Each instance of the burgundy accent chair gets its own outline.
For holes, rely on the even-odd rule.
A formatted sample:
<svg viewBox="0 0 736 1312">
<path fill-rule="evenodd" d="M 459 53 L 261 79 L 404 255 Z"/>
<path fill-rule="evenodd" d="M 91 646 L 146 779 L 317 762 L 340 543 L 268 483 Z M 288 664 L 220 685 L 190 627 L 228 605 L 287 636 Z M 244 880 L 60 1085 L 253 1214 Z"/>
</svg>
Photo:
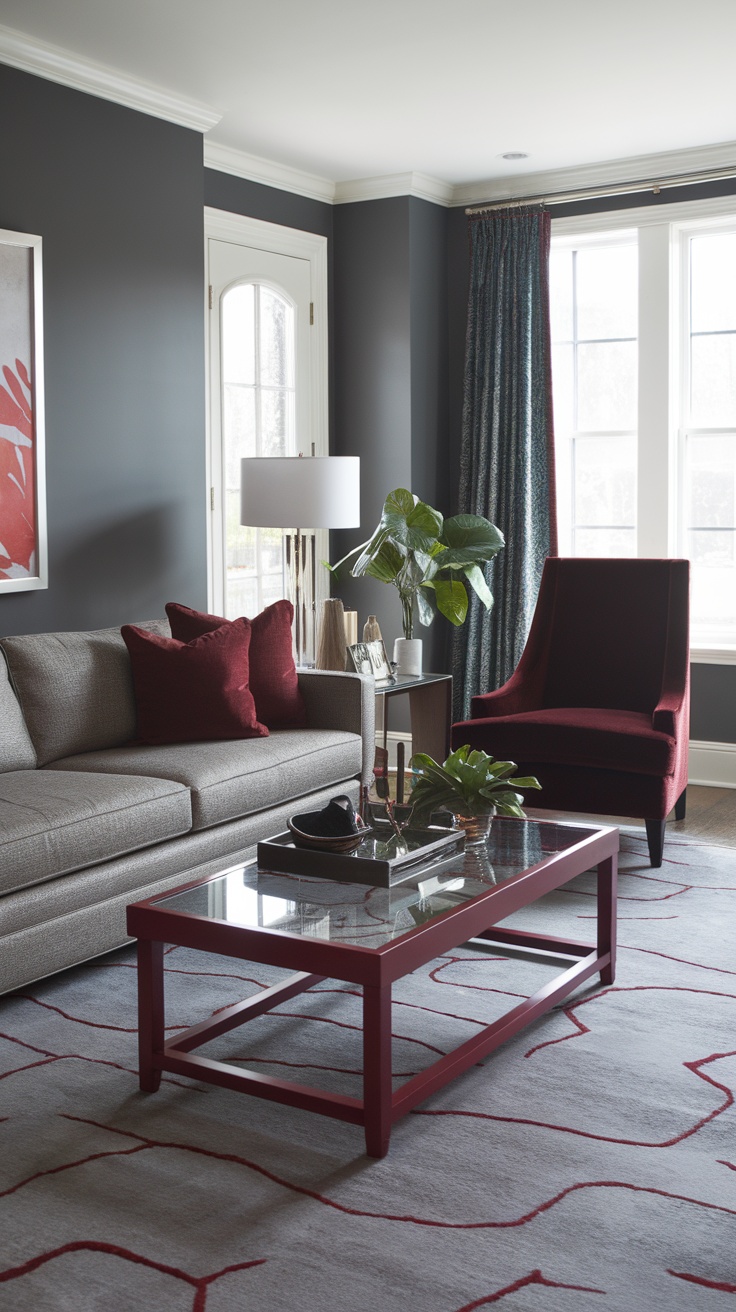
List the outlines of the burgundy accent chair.
<svg viewBox="0 0 736 1312">
<path fill-rule="evenodd" d="M 674 805 L 676 820 L 685 817 L 689 728 L 689 561 L 678 559 L 605 559 L 547 558 L 531 629 L 518 667 L 508 682 L 496 691 L 472 697 L 471 719 L 452 725 L 452 749 L 468 743 L 499 758 L 517 761 L 519 775 L 537 775 L 543 791 L 527 795 L 531 807 L 644 818 L 652 867 L 661 866 L 666 818 Z"/>
</svg>

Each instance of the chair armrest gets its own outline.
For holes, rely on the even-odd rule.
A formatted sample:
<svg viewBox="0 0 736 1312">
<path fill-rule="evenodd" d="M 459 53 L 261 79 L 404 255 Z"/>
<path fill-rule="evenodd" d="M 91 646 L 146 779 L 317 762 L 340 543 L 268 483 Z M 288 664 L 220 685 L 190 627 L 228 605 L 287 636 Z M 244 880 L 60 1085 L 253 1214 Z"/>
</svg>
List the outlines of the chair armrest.
<svg viewBox="0 0 736 1312">
<path fill-rule="evenodd" d="M 306 706 L 308 727 L 341 730 L 361 735 L 362 741 L 361 785 L 370 785 L 373 774 L 375 754 L 375 683 L 372 676 L 321 670 L 298 670 L 299 688 Z"/>
<path fill-rule="evenodd" d="M 652 714 L 652 728 L 656 731 L 664 733 L 675 738 L 679 738 L 683 729 L 687 733 L 686 721 L 688 700 L 687 689 L 667 691 L 663 693 L 657 706 Z"/>
<path fill-rule="evenodd" d="M 511 678 L 497 690 L 472 696 L 470 719 L 483 719 L 517 714 L 539 708 L 533 695 L 533 690 L 518 668 Z"/>
</svg>

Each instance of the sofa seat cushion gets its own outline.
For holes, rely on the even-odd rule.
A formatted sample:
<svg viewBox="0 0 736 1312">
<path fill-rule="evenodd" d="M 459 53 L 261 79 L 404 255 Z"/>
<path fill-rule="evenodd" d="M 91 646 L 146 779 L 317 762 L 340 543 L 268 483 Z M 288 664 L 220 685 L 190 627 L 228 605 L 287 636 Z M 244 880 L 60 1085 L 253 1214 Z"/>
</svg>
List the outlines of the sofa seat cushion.
<svg viewBox="0 0 736 1312">
<path fill-rule="evenodd" d="M 178 782 L 150 777 L 114 776 L 106 772 L 77 774 L 47 769 L 39 771 L 12 771 L 0 775 L 0 893 L 5 894 L 187 833 L 191 828 L 191 808 L 188 790 Z"/>
<path fill-rule="evenodd" d="M 191 790 L 193 830 L 198 830 L 270 808 L 315 791 L 338 784 L 360 774 L 362 747 L 360 736 L 346 731 L 326 730 L 277 730 L 267 738 L 157 746 L 131 746 L 75 756 L 54 762 L 54 770 L 109 772 L 117 774 L 146 775 L 178 781 Z"/>
<path fill-rule="evenodd" d="M 615 770 L 664 777 L 673 773 L 676 747 L 674 738 L 653 729 L 650 713 L 596 708 L 549 708 L 511 715 L 466 721 L 453 727 L 453 743 L 468 742 L 475 747 L 481 745 L 498 759 L 509 759 L 526 764 L 537 762 Z"/>
</svg>

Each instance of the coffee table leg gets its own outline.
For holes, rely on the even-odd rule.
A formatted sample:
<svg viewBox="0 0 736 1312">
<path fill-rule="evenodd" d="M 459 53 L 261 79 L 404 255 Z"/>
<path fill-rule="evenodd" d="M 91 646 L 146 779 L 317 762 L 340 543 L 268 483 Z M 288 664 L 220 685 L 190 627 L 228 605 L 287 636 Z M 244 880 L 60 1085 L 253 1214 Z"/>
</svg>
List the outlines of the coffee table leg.
<svg viewBox="0 0 736 1312">
<path fill-rule="evenodd" d="M 365 985 L 363 991 L 363 1012 L 364 1106 L 366 1151 L 369 1156 L 380 1158 L 388 1153 L 392 1121 L 392 1097 L 391 1008 L 391 986 L 375 987 Z"/>
<path fill-rule="evenodd" d="M 601 984 L 608 985 L 614 983 L 616 960 L 617 871 L 618 861 L 615 855 L 598 864 L 597 872 L 597 930 L 598 934 L 597 943 L 599 956 L 610 951 L 610 963 L 600 971 Z"/>
<path fill-rule="evenodd" d="M 160 1086 L 161 1070 L 153 1064 L 153 1054 L 162 1051 L 164 1040 L 163 943 L 139 939 L 137 947 L 138 975 L 139 1064 L 139 1082 L 142 1092 L 156 1092 Z"/>
</svg>

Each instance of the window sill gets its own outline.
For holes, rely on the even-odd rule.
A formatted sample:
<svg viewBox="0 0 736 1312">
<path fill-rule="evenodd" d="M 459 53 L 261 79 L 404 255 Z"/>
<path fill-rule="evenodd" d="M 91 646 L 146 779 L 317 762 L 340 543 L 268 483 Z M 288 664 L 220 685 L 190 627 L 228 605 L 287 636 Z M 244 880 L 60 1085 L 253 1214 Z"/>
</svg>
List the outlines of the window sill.
<svg viewBox="0 0 736 1312">
<path fill-rule="evenodd" d="M 690 659 L 692 664 L 713 664 L 736 665 L 736 646 L 724 646 L 713 647 L 690 647 Z"/>
</svg>

